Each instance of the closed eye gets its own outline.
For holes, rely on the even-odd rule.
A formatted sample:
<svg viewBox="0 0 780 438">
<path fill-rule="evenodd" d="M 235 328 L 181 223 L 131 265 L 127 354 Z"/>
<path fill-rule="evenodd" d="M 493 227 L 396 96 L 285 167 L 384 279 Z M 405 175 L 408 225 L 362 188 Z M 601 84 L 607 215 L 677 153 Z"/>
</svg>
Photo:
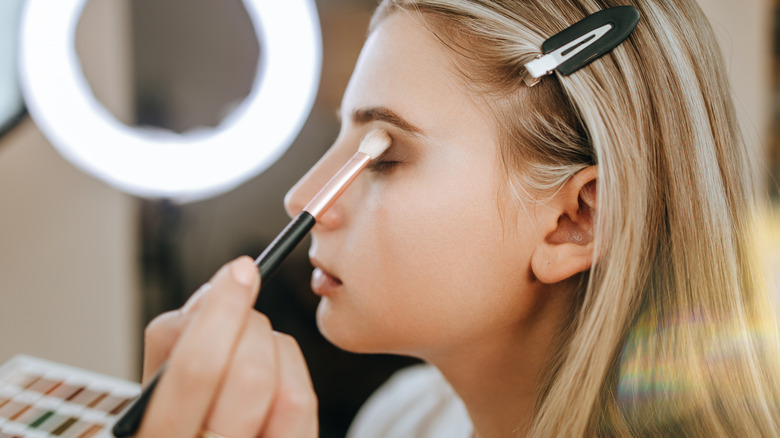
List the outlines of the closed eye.
<svg viewBox="0 0 780 438">
<path fill-rule="evenodd" d="M 381 160 L 381 157 L 371 162 L 368 166 L 369 170 L 380 173 L 388 172 L 402 163 L 402 162 L 398 161 L 386 160 Z"/>
</svg>

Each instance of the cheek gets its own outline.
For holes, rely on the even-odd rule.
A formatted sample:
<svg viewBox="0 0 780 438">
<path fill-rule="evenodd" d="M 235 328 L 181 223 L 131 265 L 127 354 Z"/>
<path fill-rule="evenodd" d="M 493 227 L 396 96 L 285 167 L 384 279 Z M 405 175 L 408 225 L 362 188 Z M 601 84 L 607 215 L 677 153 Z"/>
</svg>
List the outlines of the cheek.
<svg viewBox="0 0 780 438">
<path fill-rule="evenodd" d="M 477 186 L 450 179 L 449 183 L 430 184 L 422 191 L 417 186 L 403 185 L 393 190 L 379 190 L 366 198 L 371 200 L 360 221 L 373 228 L 370 239 L 372 244 L 363 248 L 375 250 L 382 255 L 383 264 L 390 264 L 400 271 L 393 274 L 398 277 L 410 276 L 414 281 L 444 284 L 455 282 L 466 287 L 479 286 L 472 281 L 481 277 L 495 265 L 512 264 L 512 259 L 502 259 L 514 251 L 512 241 L 505 239 L 498 211 L 496 194 L 489 184 Z"/>
<path fill-rule="evenodd" d="M 390 333 L 398 339 L 405 338 L 445 344 L 441 337 L 457 339 L 480 332 L 486 325 L 508 323 L 518 315 L 514 301 L 522 296 L 518 292 L 530 281 L 523 266 L 527 266 L 529 255 L 522 244 L 522 237 L 514 233 L 505 233 L 497 205 L 497 198 L 492 187 L 462 184 L 452 179 L 451 184 L 431 184 L 426 191 L 416 186 L 401 184 L 370 190 L 359 212 L 354 212 L 350 225 L 354 260 L 363 267 L 355 283 L 363 312 L 375 316 L 378 332 Z"/>
</svg>

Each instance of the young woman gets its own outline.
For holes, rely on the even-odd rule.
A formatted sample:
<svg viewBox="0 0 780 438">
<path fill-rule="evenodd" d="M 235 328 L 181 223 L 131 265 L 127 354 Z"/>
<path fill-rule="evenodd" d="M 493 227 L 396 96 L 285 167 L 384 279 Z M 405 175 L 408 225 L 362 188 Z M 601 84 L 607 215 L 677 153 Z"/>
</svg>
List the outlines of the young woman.
<svg viewBox="0 0 780 438">
<path fill-rule="evenodd" d="M 394 143 L 339 199 L 312 231 L 313 290 L 322 297 L 317 316 L 320 329 L 333 344 L 351 351 L 393 353 L 421 357 L 428 365 L 400 373 L 368 403 L 355 423 L 352 436 L 537 436 L 780 436 L 780 404 L 774 312 L 753 254 L 751 220 L 756 207 L 752 157 L 740 138 L 719 52 L 707 21 L 693 0 L 634 0 L 642 18 L 630 38 L 608 54 L 569 76 L 546 76 L 534 87 L 525 86 L 525 64 L 536 57 L 544 40 L 591 13 L 619 4 L 610 0 L 384 0 L 379 7 L 341 106 L 342 132 L 328 153 L 287 195 L 289 214 L 296 214 L 374 128 L 386 129 Z M 149 327 L 146 370 L 152 372 L 166 356 L 172 358 L 141 432 L 168 436 L 227 436 L 316 436 L 316 403 L 301 356 L 293 340 L 273 333 L 265 317 L 250 310 L 259 281 L 246 258 L 223 269 L 182 311 L 161 317 Z"/>
</svg>

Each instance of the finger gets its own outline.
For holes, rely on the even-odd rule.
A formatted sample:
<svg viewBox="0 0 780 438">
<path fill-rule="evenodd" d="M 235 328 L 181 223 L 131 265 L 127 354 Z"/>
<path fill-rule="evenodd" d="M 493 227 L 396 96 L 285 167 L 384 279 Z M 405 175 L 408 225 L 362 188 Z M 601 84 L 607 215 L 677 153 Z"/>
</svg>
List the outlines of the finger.
<svg viewBox="0 0 780 438">
<path fill-rule="evenodd" d="M 254 311 L 247 321 L 242 338 L 238 345 L 206 423 L 206 428 L 226 437 L 252 437 L 257 436 L 262 427 L 276 390 L 278 372 L 277 367 L 276 346 L 270 323 L 266 316 Z"/>
<path fill-rule="evenodd" d="M 192 295 L 181 309 L 167 312 L 157 316 L 147 325 L 144 335 L 144 351 L 142 384 L 146 382 L 168 358 L 173 347 L 190 319 L 188 315 L 196 310 L 202 297 L 210 289 L 210 284 L 206 283 L 202 286 Z"/>
<path fill-rule="evenodd" d="M 144 346 L 143 369 L 142 384 L 146 382 L 166 360 L 189 320 L 182 312 L 177 310 L 164 313 L 152 320 L 146 328 L 144 334 Z"/>
<path fill-rule="evenodd" d="M 168 437 L 194 437 L 202 424 L 228 365 L 247 316 L 253 307 L 260 281 L 257 269 L 249 257 L 241 257 L 220 270 L 210 282 L 211 288 L 203 297 L 196 311 L 190 313 L 191 319 L 171 353 L 167 369 L 156 388 L 140 430 Z"/>
<path fill-rule="evenodd" d="M 302 353 L 295 339 L 288 335 L 274 332 L 274 336 L 279 366 L 279 385 L 262 436 L 266 438 L 316 438 L 318 434 L 317 400 L 306 363 Z"/>
</svg>

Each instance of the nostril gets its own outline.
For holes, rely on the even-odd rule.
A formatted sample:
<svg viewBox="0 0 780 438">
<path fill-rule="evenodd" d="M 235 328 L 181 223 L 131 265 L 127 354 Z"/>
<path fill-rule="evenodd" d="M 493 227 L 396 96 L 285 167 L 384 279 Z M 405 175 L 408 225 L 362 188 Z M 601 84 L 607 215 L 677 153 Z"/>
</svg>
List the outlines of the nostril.
<svg viewBox="0 0 780 438">
<path fill-rule="evenodd" d="M 340 227 L 342 224 L 343 218 L 341 212 L 341 204 L 337 201 L 322 213 L 317 221 L 318 224 L 322 227 L 330 229 L 334 229 Z"/>
</svg>

